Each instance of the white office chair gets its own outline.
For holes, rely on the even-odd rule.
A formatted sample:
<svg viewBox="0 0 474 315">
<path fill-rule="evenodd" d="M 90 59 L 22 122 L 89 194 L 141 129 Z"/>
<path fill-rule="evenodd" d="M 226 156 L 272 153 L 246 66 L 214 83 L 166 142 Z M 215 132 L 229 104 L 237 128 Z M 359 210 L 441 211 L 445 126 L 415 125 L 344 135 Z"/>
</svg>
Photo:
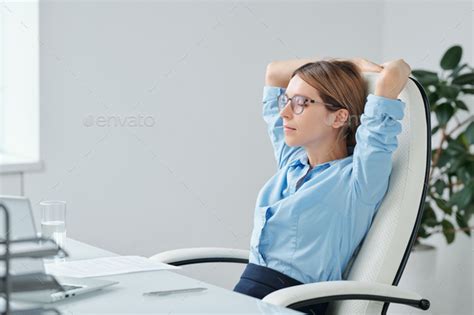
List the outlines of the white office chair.
<svg viewBox="0 0 474 315">
<path fill-rule="evenodd" d="M 431 303 L 417 294 L 397 287 L 403 272 L 415 240 L 421 219 L 428 182 L 431 159 L 431 136 L 429 103 L 422 87 L 416 80 L 410 78 L 406 86 L 399 96 L 406 104 L 405 115 L 402 121 L 402 132 L 398 136 L 399 145 L 393 156 L 393 166 L 388 190 L 368 232 L 356 251 L 344 272 L 343 280 L 304 284 L 278 290 L 266 296 L 262 301 L 294 309 L 314 304 L 330 302 L 327 314 L 386 314 L 389 303 L 399 303 L 427 310 Z M 225 262 L 248 263 L 249 250 L 206 247 L 173 250 L 160 253 L 151 257 L 165 263 L 177 265 L 211 262 Z M 378 74 L 363 73 L 368 85 L 369 92 L 373 92 Z"/>
</svg>

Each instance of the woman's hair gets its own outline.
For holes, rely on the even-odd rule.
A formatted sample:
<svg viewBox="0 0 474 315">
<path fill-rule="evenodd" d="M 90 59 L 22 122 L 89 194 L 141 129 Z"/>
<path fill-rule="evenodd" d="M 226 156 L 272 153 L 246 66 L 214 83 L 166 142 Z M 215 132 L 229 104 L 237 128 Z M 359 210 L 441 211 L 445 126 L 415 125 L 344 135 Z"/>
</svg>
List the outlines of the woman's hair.
<svg viewBox="0 0 474 315">
<path fill-rule="evenodd" d="M 305 64 L 294 71 L 291 77 L 297 75 L 307 83 L 316 89 L 320 96 L 322 101 L 332 105 L 324 105 L 328 110 L 333 112 L 343 108 L 348 110 L 349 114 L 348 120 L 342 128 L 338 136 L 338 140 L 342 137 L 346 138 L 346 146 L 355 146 L 356 142 L 355 136 L 357 128 L 360 124 L 360 117 L 363 113 L 365 102 L 367 95 L 367 85 L 362 75 L 355 64 L 349 61 L 330 59 Z"/>
</svg>

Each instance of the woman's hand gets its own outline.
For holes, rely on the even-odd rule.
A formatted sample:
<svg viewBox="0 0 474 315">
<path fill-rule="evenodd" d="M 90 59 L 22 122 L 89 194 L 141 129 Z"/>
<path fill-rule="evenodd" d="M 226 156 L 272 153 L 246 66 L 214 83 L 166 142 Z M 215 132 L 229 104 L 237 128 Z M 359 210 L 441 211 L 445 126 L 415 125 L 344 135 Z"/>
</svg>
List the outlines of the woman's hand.
<svg viewBox="0 0 474 315">
<path fill-rule="evenodd" d="M 360 72 L 381 72 L 383 68 L 382 66 L 366 59 L 360 58 L 351 58 L 353 59 L 349 59 L 349 61 L 353 62 L 358 68 Z"/>
<path fill-rule="evenodd" d="M 397 99 L 398 96 L 405 86 L 408 80 L 411 70 L 410 66 L 402 59 L 400 59 L 387 62 L 382 64 L 383 68 L 377 80 L 374 95 L 380 96 L 393 99 Z"/>
</svg>

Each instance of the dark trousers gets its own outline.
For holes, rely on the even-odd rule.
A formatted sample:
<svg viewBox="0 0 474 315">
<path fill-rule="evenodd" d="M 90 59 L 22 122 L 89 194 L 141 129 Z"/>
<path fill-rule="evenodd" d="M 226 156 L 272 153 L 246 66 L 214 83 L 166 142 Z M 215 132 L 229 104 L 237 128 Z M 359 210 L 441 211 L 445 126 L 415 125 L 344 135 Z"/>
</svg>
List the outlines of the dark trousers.
<svg viewBox="0 0 474 315">
<path fill-rule="evenodd" d="M 277 290 L 291 286 L 304 284 L 280 272 L 267 267 L 249 263 L 246 267 L 237 284 L 233 290 L 234 291 L 261 299 L 270 293 Z M 311 314 L 324 315 L 327 307 L 328 303 L 317 304 L 317 305 L 300 308 L 295 310 Z"/>
</svg>

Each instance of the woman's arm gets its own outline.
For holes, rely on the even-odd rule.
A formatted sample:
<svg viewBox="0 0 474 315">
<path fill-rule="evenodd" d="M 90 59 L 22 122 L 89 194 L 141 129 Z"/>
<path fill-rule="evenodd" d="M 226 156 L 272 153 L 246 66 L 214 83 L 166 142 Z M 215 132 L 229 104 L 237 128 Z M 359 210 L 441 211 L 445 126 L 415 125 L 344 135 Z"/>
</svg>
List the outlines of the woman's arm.
<svg viewBox="0 0 474 315">
<path fill-rule="evenodd" d="M 321 60 L 322 58 L 316 57 L 311 59 L 295 59 L 280 61 L 274 61 L 267 65 L 265 79 L 265 85 L 270 86 L 278 87 L 287 88 L 290 79 L 293 72 L 298 68 L 303 65 L 307 63 L 314 62 Z M 348 60 L 354 63 L 358 68 L 362 72 L 379 72 L 384 68 L 379 65 L 375 63 L 365 59 L 361 58 L 353 58 Z M 336 59 L 339 60 L 346 60 L 344 59 Z M 324 59 L 330 59 L 328 58 L 323 58 Z"/>
<path fill-rule="evenodd" d="M 377 81 L 375 90 L 374 95 L 381 96 L 392 99 L 396 99 L 406 84 L 408 80 L 411 70 L 410 66 L 402 59 L 395 60 L 381 64 L 382 68 L 383 68 Z"/>
<path fill-rule="evenodd" d="M 367 203 L 378 203 L 387 191 L 389 179 L 392 169 L 392 155 L 398 146 L 397 136 L 401 133 L 402 129 L 401 121 L 404 116 L 405 103 L 397 98 L 407 82 L 410 68 L 402 59 L 382 64 L 383 68 L 377 81 L 374 94 L 369 94 L 365 105 L 364 112 L 361 116 L 361 123 L 356 132 L 356 144 L 353 155 L 353 163 L 352 180 L 354 197 Z"/>
<path fill-rule="evenodd" d="M 296 69 L 303 65 L 307 63 L 319 61 L 317 60 L 321 59 L 317 57 L 313 59 L 296 59 L 280 61 L 274 61 L 268 64 L 266 70 L 265 81 L 265 85 L 270 86 L 285 88 L 286 89 L 292 74 Z"/>
<path fill-rule="evenodd" d="M 279 114 L 279 110 L 277 100 L 280 95 L 285 92 L 289 82 L 292 73 L 299 67 L 307 63 L 318 61 L 316 57 L 315 59 L 296 59 L 284 61 L 275 61 L 268 64 L 265 77 L 265 85 L 263 91 L 263 118 L 267 125 L 267 130 L 273 146 L 275 158 L 279 169 L 285 166 L 291 159 L 294 155 L 302 149 L 301 147 L 291 147 L 287 145 L 284 140 L 283 121 Z"/>
</svg>

